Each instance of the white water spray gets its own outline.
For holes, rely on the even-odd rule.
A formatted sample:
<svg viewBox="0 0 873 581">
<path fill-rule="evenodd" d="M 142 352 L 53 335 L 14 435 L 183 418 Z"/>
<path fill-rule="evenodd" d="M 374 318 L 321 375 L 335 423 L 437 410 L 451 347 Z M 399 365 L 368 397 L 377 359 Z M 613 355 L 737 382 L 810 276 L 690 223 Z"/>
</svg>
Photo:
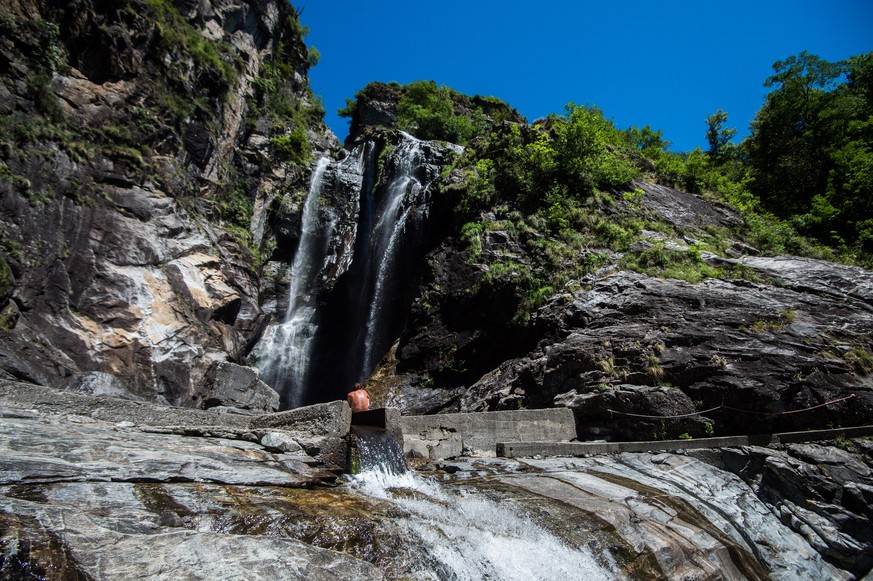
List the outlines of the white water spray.
<svg viewBox="0 0 873 581">
<path fill-rule="evenodd" d="M 373 292 L 369 307 L 365 331 L 364 350 L 360 380 L 374 369 L 382 355 L 377 344 L 380 327 L 380 316 L 386 307 L 386 286 L 394 272 L 399 249 L 410 217 L 424 201 L 419 199 L 421 193 L 428 185 L 421 184 L 413 175 L 422 158 L 421 141 L 403 132 L 404 140 L 393 155 L 397 161 L 398 166 L 393 180 L 388 186 L 383 207 L 373 228 L 372 249 L 371 259 L 376 266 Z"/>
<path fill-rule="evenodd" d="M 319 202 L 324 174 L 330 162 L 329 157 L 321 157 L 312 175 L 308 194 L 302 211 L 299 243 L 291 268 L 289 298 L 284 323 L 273 328 L 264 341 L 263 350 L 269 358 L 263 368 L 265 378 L 273 386 L 282 386 L 291 407 L 298 407 L 301 403 L 310 354 L 317 327 L 314 291 L 321 265 L 319 253 L 315 252 L 320 236 L 319 227 Z"/>
<path fill-rule="evenodd" d="M 430 562 L 423 562 L 415 573 L 415 579 L 444 580 L 477 580 L 486 579 L 511 581 L 584 579 L 588 581 L 616 579 L 614 572 L 598 563 L 587 547 L 570 547 L 525 516 L 515 513 L 507 507 L 474 491 L 448 489 L 410 472 L 399 474 L 375 470 L 354 476 L 354 486 L 367 495 L 390 502 L 403 510 L 392 522 L 404 530 L 429 558 Z"/>
</svg>

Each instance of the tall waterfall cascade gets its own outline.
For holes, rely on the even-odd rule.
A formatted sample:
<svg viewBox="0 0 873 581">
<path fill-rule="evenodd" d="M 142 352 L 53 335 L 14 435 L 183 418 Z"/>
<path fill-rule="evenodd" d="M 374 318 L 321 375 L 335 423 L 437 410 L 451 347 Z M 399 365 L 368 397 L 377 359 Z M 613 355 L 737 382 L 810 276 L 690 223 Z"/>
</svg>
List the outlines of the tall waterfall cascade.
<svg viewBox="0 0 873 581">
<path fill-rule="evenodd" d="M 291 279 L 288 302 L 283 323 L 273 328 L 262 344 L 261 351 L 265 354 L 262 371 L 265 380 L 275 386 L 283 386 L 290 396 L 288 400 L 290 407 L 299 407 L 300 387 L 305 383 L 307 365 L 316 328 L 314 297 L 310 292 L 315 282 L 320 265 L 316 263 L 319 223 L 318 204 L 324 173 L 330 161 L 328 157 L 322 157 L 318 161 L 312 177 L 301 220 L 301 233 L 298 249 L 291 267 Z"/>
<path fill-rule="evenodd" d="M 397 273 L 396 266 L 404 234 L 407 229 L 426 217 L 426 199 L 423 195 L 428 184 L 422 184 L 414 175 L 422 160 L 421 141 L 404 133 L 404 140 L 396 152 L 397 168 L 389 185 L 373 229 L 371 240 L 371 267 L 373 271 L 372 294 L 370 299 L 365 329 L 364 353 L 357 379 L 362 381 L 378 364 L 387 346 L 380 342 L 380 324 L 384 318 L 384 311 L 390 307 L 391 298 L 388 294 L 391 277 Z"/>
<path fill-rule="evenodd" d="M 281 394 L 283 409 L 339 398 L 356 382 L 366 380 L 395 341 L 410 297 L 410 274 L 428 215 L 429 187 L 438 175 L 445 152 L 457 153 L 458 148 L 432 144 L 401 132 L 395 145 L 384 147 L 377 165 L 377 146 L 372 142 L 361 143 L 339 162 L 323 156 L 315 166 L 301 214 L 299 241 L 289 271 L 288 301 L 284 319 L 271 327 L 250 355 L 265 381 Z"/>
</svg>

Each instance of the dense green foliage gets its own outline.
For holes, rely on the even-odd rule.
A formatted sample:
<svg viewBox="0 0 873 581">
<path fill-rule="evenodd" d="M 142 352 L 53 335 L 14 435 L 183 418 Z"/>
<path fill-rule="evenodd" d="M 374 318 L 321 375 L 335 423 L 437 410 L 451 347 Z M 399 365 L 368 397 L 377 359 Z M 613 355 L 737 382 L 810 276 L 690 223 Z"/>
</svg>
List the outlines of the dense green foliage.
<svg viewBox="0 0 873 581">
<path fill-rule="evenodd" d="M 477 136 L 487 131 L 489 127 L 502 121 L 522 119 L 517 112 L 497 98 L 478 96 L 468 97 L 449 87 L 437 85 L 434 81 L 417 81 L 406 85 L 374 82 L 369 84 L 356 94 L 354 99 L 346 99 L 346 105 L 337 111 L 338 116 L 349 118 L 351 122 L 359 111 L 374 102 L 379 103 L 383 109 L 387 103 L 394 103 L 395 110 L 387 113 L 387 117 L 394 117 L 390 125 L 424 139 L 449 142 L 464 145 Z"/>
<path fill-rule="evenodd" d="M 804 52 L 774 64 L 775 73 L 764 84 L 773 88 L 753 123 L 751 136 L 744 144 L 745 161 L 751 174 L 750 190 L 774 213 L 788 219 L 802 232 L 849 252 L 873 253 L 873 53 L 853 57 L 844 62 L 831 63 Z"/>
<path fill-rule="evenodd" d="M 511 124 L 496 125 L 474 142 L 455 163 L 466 178 L 456 210 L 462 236 L 467 242 L 471 256 L 477 257 L 482 245 L 482 238 L 490 231 L 505 231 L 521 244 L 525 256 L 507 256 L 491 261 L 486 284 L 494 286 L 496 293 L 510 284 L 516 294 L 515 322 L 523 322 L 533 309 L 557 291 L 568 281 L 604 264 L 605 254 L 587 251 L 590 246 L 602 246 L 597 240 L 606 240 L 608 245 L 624 246 L 642 227 L 642 222 L 619 223 L 609 219 L 597 210 L 611 195 L 607 191 L 625 188 L 641 172 L 633 161 L 639 157 L 628 139 L 596 107 L 577 107 L 571 103 L 563 116 L 554 115 L 535 125 Z"/>
<path fill-rule="evenodd" d="M 406 86 L 404 93 L 398 103 L 398 127 L 424 139 L 439 140 L 462 144 L 467 142 L 486 128 L 487 120 L 481 108 L 474 109 L 470 115 L 459 114 L 455 113 L 455 101 L 461 95 L 446 86 L 438 86 L 434 81 L 417 81 Z"/>
<path fill-rule="evenodd" d="M 730 156 L 732 152 L 731 145 L 731 140 L 736 132 L 736 129 L 729 129 L 724 127 L 728 117 L 727 113 L 720 109 L 717 112 L 707 117 L 706 122 L 708 128 L 706 134 L 706 138 L 709 146 L 708 153 L 711 159 L 716 162 L 719 162 Z"/>
<path fill-rule="evenodd" d="M 524 213 L 551 212 L 550 229 L 556 233 L 566 226 L 567 215 L 599 189 L 617 188 L 629 184 L 639 173 L 633 162 L 634 152 L 627 138 L 595 107 L 579 107 L 570 103 L 564 116 L 552 115 L 543 122 L 527 127 L 516 124 L 494 127 L 467 157 L 475 159 L 475 174 L 470 181 L 471 185 L 458 208 L 469 217 L 485 209 L 497 199 L 509 201 Z"/>
<path fill-rule="evenodd" d="M 706 119 L 708 152 L 698 149 L 681 154 L 669 152 L 659 130 L 631 128 L 626 134 L 646 158 L 654 161 L 658 182 L 726 201 L 741 213 L 746 222 L 743 234 L 748 242 L 765 252 L 837 257 L 867 265 L 873 264 L 873 52 L 833 64 L 805 52 L 774 64 L 776 74 L 767 79 L 764 86 L 773 87 L 752 125 L 752 135 L 739 145 L 730 143 L 735 131 L 726 127 L 727 114 L 720 109 Z"/>
</svg>

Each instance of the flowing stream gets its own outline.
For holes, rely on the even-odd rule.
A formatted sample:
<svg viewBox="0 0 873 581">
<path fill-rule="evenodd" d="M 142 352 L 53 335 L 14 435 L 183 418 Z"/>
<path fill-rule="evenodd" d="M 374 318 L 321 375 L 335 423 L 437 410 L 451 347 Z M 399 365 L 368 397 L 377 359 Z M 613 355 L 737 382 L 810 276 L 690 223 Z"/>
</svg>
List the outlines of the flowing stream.
<svg viewBox="0 0 873 581">
<path fill-rule="evenodd" d="M 413 575 L 416 580 L 480 580 L 484 579 L 514 581 L 583 579 L 589 581 L 616 579 L 616 566 L 600 564 L 588 548 L 569 546 L 526 516 L 513 511 L 510 507 L 487 497 L 479 491 L 458 487 L 446 487 L 409 471 L 400 473 L 375 468 L 354 476 L 353 485 L 367 496 L 389 502 L 398 509 L 392 521 L 421 553 L 421 558 Z"/>
</svg>

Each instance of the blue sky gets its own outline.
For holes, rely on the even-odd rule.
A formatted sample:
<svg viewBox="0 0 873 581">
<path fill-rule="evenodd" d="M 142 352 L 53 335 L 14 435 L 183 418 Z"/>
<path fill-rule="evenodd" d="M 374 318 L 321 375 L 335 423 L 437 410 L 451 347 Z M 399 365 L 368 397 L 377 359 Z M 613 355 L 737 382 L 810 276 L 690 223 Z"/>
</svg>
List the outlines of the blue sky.
<svg viewBox="0 0 873 581">
<path fill-rule="evenodd" d="M 729 113 L 728 127 L 736 127 L 739 140 L 748 134 L 749 124 L 767 92 L 762 83 L 772 72 L 772 63 L 805 50 L 831 61 L 873 50 L 873 0 L 736 0 L 728 2 L 661 0 L 538 1 L 430 0 L 409 1 L 295 0 L 293 5 L 302 10 L 301 22 L 311 28 L 307 41 L 321 52 L 321 62 L 309 72 L 313 91 L 323 99 L 327 123 L 342 140 L 347 133 L 347 122 L 334 112 L 368 82 L 432 80 L 464 92 L 502 98 L 530 120 L 561 110 L 568 101 L 598 105 L 621 128 L 648 125 L 661 130 L 677 151 L 705 145 L 706 116 L 721 108 Z"/>
</svg>

